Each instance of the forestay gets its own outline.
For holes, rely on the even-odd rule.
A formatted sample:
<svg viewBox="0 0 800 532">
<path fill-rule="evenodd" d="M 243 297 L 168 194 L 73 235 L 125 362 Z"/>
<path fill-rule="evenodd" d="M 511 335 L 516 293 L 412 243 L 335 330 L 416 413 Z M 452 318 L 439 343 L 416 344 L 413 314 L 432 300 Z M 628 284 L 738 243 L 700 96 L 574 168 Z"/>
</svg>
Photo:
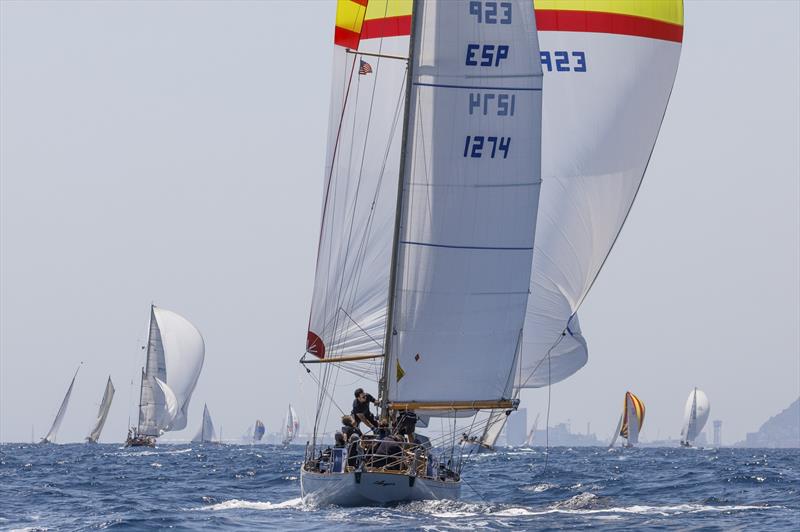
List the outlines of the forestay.
<svg viewBox="0 0 800 532">
<path fill-rule="evenodd" d="M 563 380 L 585 365 L 589 354 L 575 314 L 592 285 L 612 247 L 629 212 L 644 175 L 664 115 L 677 70 L 683 31 L 683 0 L 623 1 L 535 0 L 546 92 L 543 105 L 542 182 L 530 296 L 525 322 L 520 387 L 540 387 Z"/>
<path fill-rule="evenodd" d="M 533 9 L 530 1 L 501 2 L 499 10 L 488 8 L 489 2 L 429 2 L 421 4 L 415 28 L 403 190 L 393 321 L 393 333 L 388 364 L 389 397 L 393 404 L 409 402 L 440 404 L 483 401 L 489 404 L 511 398 L 513 375 L 528 295 L 540 181 L 541 74 Z"/>
<path fill-rule="evenodd" d="M 95 423 L 87 438 L 88 441 L 92 442 L 96 442 L 98 441 L 108 415 L 115 391 L 115 389 L 110 376 L 109 375 Z"/>
<path fill-rule="evenodd" d="M 383 30 L 387 29 L 386 21 L 407 2 L 370 1 L 340 0 L 337 9 L 333 70 L 322 217 L 314 288 L 306 349 L 310 354 L 323 358 L 383 353 L 387 311 L 388 286 L 403 120 L 405 78 L 409 36 L 389 34 L 380 39 L 369 39 L 370 28 L 380 23 Z M 353 53 L 356 49 L 365 55 Z"/>
</svg>

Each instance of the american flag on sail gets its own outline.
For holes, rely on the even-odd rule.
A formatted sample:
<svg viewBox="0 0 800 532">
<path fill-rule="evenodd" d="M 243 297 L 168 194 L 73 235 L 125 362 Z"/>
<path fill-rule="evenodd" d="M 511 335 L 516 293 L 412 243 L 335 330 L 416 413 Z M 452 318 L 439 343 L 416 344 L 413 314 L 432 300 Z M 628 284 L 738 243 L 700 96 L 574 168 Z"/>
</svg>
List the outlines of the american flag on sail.
<svg viewBox="0 0 800 532">
<path fill-rule="evenodd" d="M 373 72 L 371 65 L 363 60 L 360 60 L 359 76 L 360 75 L 365 75 Z"/>
</svg>

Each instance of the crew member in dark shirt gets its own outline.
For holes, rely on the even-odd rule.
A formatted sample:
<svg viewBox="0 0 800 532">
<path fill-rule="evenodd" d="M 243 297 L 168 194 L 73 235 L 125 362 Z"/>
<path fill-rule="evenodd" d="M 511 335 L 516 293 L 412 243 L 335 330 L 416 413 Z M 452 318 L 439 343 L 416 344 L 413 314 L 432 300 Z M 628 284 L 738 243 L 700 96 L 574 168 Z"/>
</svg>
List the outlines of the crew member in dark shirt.
<svg viewBox="0 0 800 532">
<path fill-rule="evenodd" d="M 357 428 L 361 421 L 374 430 L 378 424 L 374 416 L 370 410 L 370 403 L 378 405 L 378 402 L 372 395 L 365 393 L 362 388 L 357 388 L 354 393 L 355 398 L 353 402 L 352 413 Z"/>
<path fill-rule="evenodd" d="M 354 420 L 352 416 L 344 415 L 346 416 L 342 416 L 342 427 L 341 431 L 345 436 L 348 441 L 353 434 L 357 434 L 360 438 L 363 435 L 360 429 L 356 425 Z"/>
</svg>

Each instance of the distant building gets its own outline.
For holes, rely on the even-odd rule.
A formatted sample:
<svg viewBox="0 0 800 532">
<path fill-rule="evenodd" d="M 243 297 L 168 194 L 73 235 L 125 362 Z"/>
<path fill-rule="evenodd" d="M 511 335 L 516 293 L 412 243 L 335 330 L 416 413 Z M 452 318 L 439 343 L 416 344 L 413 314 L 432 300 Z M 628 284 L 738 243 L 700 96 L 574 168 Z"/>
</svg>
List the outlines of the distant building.
<svg viewBox="0 0 800 532">
<path fill-rule="evenodd" d="M 603 446 L 607 444 L 597 439 L 595 434 L 580 434 L 570 432 L 570 426 L 566 423 L 561 423 L 549 428 L 549 435 L 547 430 L 537 430 L 534 435 L 533 446 L 542 447 L 548 444 L 552 447 L 559 446 L 577 447 L 582 446 Z"/>
<path fill-rule="evenodd" d="M 721 429 L 722 430 L 722 420 L 713 420 L 713 431 L 714 429 L 713 438 L 713 443 L 715 447 L 722 447 Z"/>
<path fill-rule="evenodd" d="M 527 437 L 527 412 L 526 408 L 519 408 L 510 414 L 508 418 L 506 430 L 506 437 L 507 445 L 511 447 L 517 447 L 522 446 L 525 444 Z"/>
</svg>

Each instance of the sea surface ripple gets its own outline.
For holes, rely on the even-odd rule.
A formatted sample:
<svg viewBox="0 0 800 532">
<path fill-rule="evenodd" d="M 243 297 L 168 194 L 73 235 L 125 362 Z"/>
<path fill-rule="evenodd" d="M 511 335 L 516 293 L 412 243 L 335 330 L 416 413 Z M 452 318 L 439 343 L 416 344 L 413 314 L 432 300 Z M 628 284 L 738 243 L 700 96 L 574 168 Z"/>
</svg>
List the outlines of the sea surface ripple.
<svg viewBox="0 0 800 532">
<path fill-rule="evenodd" d="M 469 459 L 460 501 L 425 501 L 380 508 L 309 507 L 300 500 L 299 471 L 303 447 L 212 445 L 161 445 L 154 449 L 125 449 L 118 445 L 50 445 L 0 444 L 0 530 L 141 530 L 145 529 L 198 530 L 270 529 L 289 530 L 363 530 L 582 529 L 590 526 L 605 529 L 800 530 L 800 450 L 641 448 L 609 451 L 603 448 L 550 448 L 546 469 L 544 448 L 479 455 Z"/>
</svg>

